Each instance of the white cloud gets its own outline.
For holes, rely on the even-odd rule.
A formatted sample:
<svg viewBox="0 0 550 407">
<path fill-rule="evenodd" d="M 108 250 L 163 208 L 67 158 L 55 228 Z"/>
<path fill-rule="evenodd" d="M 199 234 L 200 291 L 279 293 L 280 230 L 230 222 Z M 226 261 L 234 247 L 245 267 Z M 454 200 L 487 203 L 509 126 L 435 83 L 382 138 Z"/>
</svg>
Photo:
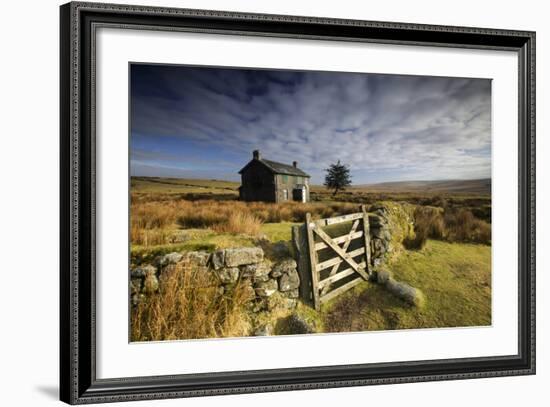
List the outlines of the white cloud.
<svg viewBox="0 0 550 407">
<path fill-rule="evenodd" d="M 360 174 L 369 174 L 371 182 L 389 174 L 410 179 L 490 177 L 491 125 L 490 80 L 379 75 L 370 74 L 306 73 L 176 68 L 147 70 L 148 76 L 138 74 L 134 86 L 132 131 L 149 137 L 168 136 L 218 146 L 223 150 L 249 156 L 252 149 L 260 147 L 264 156 L 285 162 L 297 160 L 302 168 L 318 177 L 330 163 L 340 159 Z"/>
</svg>

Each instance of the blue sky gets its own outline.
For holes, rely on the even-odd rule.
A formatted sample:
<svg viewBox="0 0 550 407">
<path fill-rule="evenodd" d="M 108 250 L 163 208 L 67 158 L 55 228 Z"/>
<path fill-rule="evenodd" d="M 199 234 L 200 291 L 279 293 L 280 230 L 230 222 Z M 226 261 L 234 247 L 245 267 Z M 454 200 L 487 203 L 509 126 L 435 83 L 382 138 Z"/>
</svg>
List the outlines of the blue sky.
<svg viewBox="0 0 550 407">
<path fill-rule="evenodd" d="M 338 160 L 350 166 L 354 185 L 391 181 L 489 178 L 491 173 L 491 82 L 487 79 L 476 79 L 304 71 L 263 70 L 132 64 L 131 69 L 131 118 L 130 167 L 131 175 L 239 180 L 238 170 L 250 160 L 253 149 L 259 149 L 265 158 L 290 164 L 297 160 L 300 168 L 312 175 L 312 183 L 322 184 L 325 168 Z"/>
</svg>

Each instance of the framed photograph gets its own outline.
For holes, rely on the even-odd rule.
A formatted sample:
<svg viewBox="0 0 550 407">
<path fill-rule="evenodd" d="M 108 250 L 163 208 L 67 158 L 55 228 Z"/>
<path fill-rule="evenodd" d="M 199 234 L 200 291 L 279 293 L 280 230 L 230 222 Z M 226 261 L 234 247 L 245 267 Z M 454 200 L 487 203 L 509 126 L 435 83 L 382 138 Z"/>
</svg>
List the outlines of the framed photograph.
<svg viewBox="0 0 550 407">
<path fill-rule="evenodd" d="M 60 400 L 74 404 L 534 374 L 535 370 L 535 33 L 520 31 L 72 2 L 61 6 L 61 145 Z"/>
</svg>

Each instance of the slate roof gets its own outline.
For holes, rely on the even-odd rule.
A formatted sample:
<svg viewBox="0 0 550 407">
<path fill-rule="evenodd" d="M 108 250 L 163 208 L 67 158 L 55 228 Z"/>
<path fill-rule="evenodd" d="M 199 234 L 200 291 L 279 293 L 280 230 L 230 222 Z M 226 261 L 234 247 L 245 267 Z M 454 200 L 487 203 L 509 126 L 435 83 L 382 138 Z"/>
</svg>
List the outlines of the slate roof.
<svg viewBox="0 0 550 407">
<path fill-rule="evenodd" d="M 293 175 L 298 176 L 306 177 L 310 178 L 310 175 L 306 173 L 300 169 L 291 165 L 289 165 L 261 158 L 257 160 L 266 166 L 270 170 L 274 173 L 277 174 Z M 247 165 L 240 170 L 239 173 L 242 173 L 255 159 L 246 164 Z"/>
</svg>

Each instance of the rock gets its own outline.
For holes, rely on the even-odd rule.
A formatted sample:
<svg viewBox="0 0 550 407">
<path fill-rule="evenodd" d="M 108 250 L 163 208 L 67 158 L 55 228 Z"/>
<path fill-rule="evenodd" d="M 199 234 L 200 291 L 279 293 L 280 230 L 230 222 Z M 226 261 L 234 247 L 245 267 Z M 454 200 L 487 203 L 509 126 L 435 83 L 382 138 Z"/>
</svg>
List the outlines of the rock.
<svg viewBox="0 0 550 407">
<path fill-rule="evenodd" d="M 258 263 L 241 266 L 239 267 L 241 271 L 242 276 L 253 279 L 255 281 L 267 281 L 269 278 L 269 273 L 271 270 L 271 263 L 269 260 L 265 260 L 259 263 Z"/>
<path fill-rule="evenodd" d="M 216 291 L 218 296 L 222 296 L 225 292 L 225 290 L 224 286 L 219 286 Z"/>
<path fill-rule="evenodd" d="M 297 271 L 295 269 L 287 274 L 283 274 L 279 279 L 279 291 L 284 292 L 296 289 L 300 286 L 300 279 Z"/>
<path fill-rule="evenodd" d="M 390 271 L 386 270 L 378 270 L 376 274 L 377 282 L 378 283 L 383 285 L 387 283 L 389 279 L 393 278 L 392 277 L 392 275 Z"/>
<path fill-rule="evenodd" d="M 295 260 L 291 258 L 287 258 L 276 263 L 271 272 L 271 277 L 276 278 L 289 273 L 296 270 L 297 266 L 297 264 Z"/>
<path fill-rule="evenodd" d="M 242 288 L 245 293 L 244 296 L 249 300 L 251 300 L 255 298 L 256 296 L 255 290 L 251 284 L 250 283 L 246 283 Z"/>
<path fill-rule="evenodd" d="M 293 309 L 295 309 L 298 303 L 299 302 L 295 299 L 291 298 L 285 298 L 284 301 L 284 307 L 290 310 Z"/>
<path fill-rule="evenodd" d="M 240 266 L 239 268 L 242 276 L 246 278 L 253 278 L 255 274 L 258 267 L 258 265 L 256 264 L 252 264 L 248 265 Z"/>
<path fill-rule="evenodd" d="M 285 308 L 290 309 L 295 309 L 298 303 L 299 302 L 295 299 L 291 298 L 284 298 Z"/>
<path fill-rule="evenodd" d="M 225 262 L 225 251 L 223 250 L 218 250 L 211 255 L 211 264 L 214 269 L 217 270 L 223 267 Z"/>
<path fill-rule="evenodd" d="M 272 252 L 275 257 L 280 258 L 286 257 L 290 257 L 291 255 L 288 245 L 285 241 L 279 241 L 275 243 L 271 246 L 271 248 Z"/>
<path fill-rule="evenodd" d="M 198 266 L 206 266 L 210 258 L 210 253 L 202 251 L 195 251 L 191 252 L 187 252 L 185 255 L 185 259 L 191 263 Z"/>
<path fill-rule="evenodd" d="M 255 285 L 255 292 L 257 296 L 262 297 L 269 297 L 275 293 L 276 291 L 277 293 L 278 286 L 277 281 L 272 279 L 270 279 L 264 282 L 261 282 Z"/>
<path fill-rule="evenodd" d="M 157 272 L 157 268 L 151 265 L 143 265 L 143 266 L 136 268 L 131 271 L 131 278 L 144 278 L 148 275 L 152 275 L 151 274 L 155 275 Z"/>
<path fill-rule="evenodd" d="M 269 336 L 273 334 L 273 328 L 270 324 L 266 324 L 259 327 L 254 331 L 253 335 L 256 336 Z"/>
<path fill-rule="evenodd" d="M 264 257 L 264 253 L 262 249 L 258 247 L 253 247 L 251 248 L 243 248 L 225 249 L 225 265 L 228 267 L 236 267 L 249 264 L 258 263 L 262 261 Z"/>
<path fill-rule="evenodd" d="M 265 260 L 255 265 L 253 280 L 255 282 L 264 282 L 268 280 L 269 280 L 269 274 L 271 270 L 271 263 L 269 260 Z"/>
<path fill-rule="evenodd" d="M 157 278 L 155 274 L 151 274 L 147 276 L 146 276 L 143 283 L 143 292 L 147 294 L 151 294 L 155 293 L 158 289 L 159 287 L 159 283 Z"/>
<path fill-rule="evenodd" d="M 373 266 L 376 267 L 380 266 L 382 263 L 382 259 L 378 257 L 377 257 L 373 259 Z"/>
<path fill-rule="evenodd" d="M 374 211 L 378 214 L 369 216 L 369 225 L 371 228 L 375 228 L 379 227 L 386 226 L 387 222 L 386 218 L 385 217 L 385 213 L 382 213 L 378 210 Z"/>
<path fill-rule="evenodd" d="M 391 235 L 387 228 L 375 228 L 371 229 L 371 235 L 375 238 L 386 241 L 390 241 L 391 239 Z"/>
<path fill-rule="evenodd" d="M 373 240 L 373 244 L 374 248 L 376 251 L 380 251 L 384 250 L 384 244 L 382 240 L 377 238 L 374 238 Z"/>
<path fill-rule="evenodd" d="M 238 280 L 239 276 L 239 269 L 236 267 L 227 267 L 217 270 L 216 272 L 222 284 L 229 284 L 234 283 Z"/>
<path fill-rule="evenodd" d="M 420 290 L 413 287 L 405 283 L 396 281 L 392 278 L 389 278 L 386 283 L 385 286 L 389 292 L 401 299 L 412 305 L 419 307 L 423 307 L 425 303 L 425 298 L 423 294 Z"/>
<path fill-rule="evenodd" d="M 315 332 L 313 325 L 309 324 L 304 318 L 296 314 L 291 314 L 286 320 L 289 332 L 292 334 L 310 334 Z"/>
<path fill-rule="evenodd" d="M 293 299 L 299 298 L 299 290 L 297 289 L 293 289 L 295 290 L 290 290 L 283 293 L 285 296 L 285 297 Z"/>
<path fill-rule="evenodd" d="M 164 267 L 170 264 L 174 264 L 179 262 L 183 257 L 182 253 L 173 252 L 157 258 L 155 262 L 158 268 L 163 267 Z"/>
</svg>

